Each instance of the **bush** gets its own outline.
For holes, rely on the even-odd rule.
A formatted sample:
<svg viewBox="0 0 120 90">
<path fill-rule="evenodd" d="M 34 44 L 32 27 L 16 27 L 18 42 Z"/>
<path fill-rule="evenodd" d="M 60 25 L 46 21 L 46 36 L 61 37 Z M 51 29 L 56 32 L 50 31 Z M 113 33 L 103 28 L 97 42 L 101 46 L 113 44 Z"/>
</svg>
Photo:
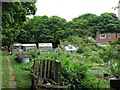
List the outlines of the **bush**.
<svg viewBox="0 0 120 90">
<path fill-rule="evenodd" d="M 90 61 L 96 63 L 103 63 L 103 59 L 98 56 L 89 56 L 87 59 L 87 61 Z"/>
<path fill-rule="evenodd" d="M 82 47 L 79 47 L 77 51 L 77 53 L 81 54 L 81 53 L 85 52 L 84 51 Z"/>
<path fill-rule="evenodd" d="M 38 58 L 38 53 L 36 52 L 32 52 L 32 54 L 31 54 L 33 58 Z"/>
<path fill-rule="evenodd" d="M 112 74 L 116 76 L 119 76 L 120 78 L 120 61 L 118 61 L 115 65 L 115 71 L 112 66 L 111 68 Z"/>
<path fill-rule="evenodd" d="M 79 62 L 75 62 L 65 61 L 63 62 L 62 63 L 63 67 L 62 68 L 62 76 L 64 81 L 66 85 L 69 85 L 71 90 L 74 90 L 72 89 L 77 90 L 78 90 L 84 87 L 82 86 L 81 82 L 85 77 L 86 79 L 86 75 L 87 69 L 88 67 L 84 65 L 83 65 Z"/>
<path fill-rule="evenodd" d="M 95 77 L 89 73 L 86 74 L 89 74 L 85 76 L 88 76 L 82 80 L 81 83 L 81 84 L 83 88 L 87 88 L 92 90 L 95 89 L 95 90 L 98 89 L 96 90 L 100 89 L 99 90 L 103 89 L 104 90 L 106 88 L 107 89 L 108 88 L 109 90 L 110 86 L 110 82 L 106 80 L 97 78 L 98 77 Z"/>
</svg>

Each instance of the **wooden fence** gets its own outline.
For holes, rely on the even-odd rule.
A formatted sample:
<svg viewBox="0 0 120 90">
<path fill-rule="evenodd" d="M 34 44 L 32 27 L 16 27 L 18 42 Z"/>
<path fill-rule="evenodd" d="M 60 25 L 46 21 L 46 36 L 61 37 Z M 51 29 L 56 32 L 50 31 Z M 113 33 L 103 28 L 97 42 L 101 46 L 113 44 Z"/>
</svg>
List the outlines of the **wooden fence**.
<svg viewBox="0 0 120 90">
<path fill-rule="evenodd" d="M 42 60 L 44 61 L 35 60 L 34 62 L 32 74 L 32 84 L 35 89 L 48 90 L 64 90 L 68 88 L 67 86 L 64 86 L 64 84 L 61 80 L 61 62 L 60 62 L 56 60 L 55 61 L 51 60 Z"/>
</svg>

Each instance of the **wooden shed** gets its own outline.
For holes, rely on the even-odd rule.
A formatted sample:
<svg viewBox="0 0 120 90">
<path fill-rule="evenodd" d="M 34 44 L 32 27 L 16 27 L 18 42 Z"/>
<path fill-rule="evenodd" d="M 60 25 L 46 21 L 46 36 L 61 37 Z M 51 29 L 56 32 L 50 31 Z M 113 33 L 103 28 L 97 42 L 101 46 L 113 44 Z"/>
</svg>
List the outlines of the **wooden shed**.
<svg viewBox="0 0 120 90">
<path fill-rule="evenodd" d="M 13 54 L 17 54 L 23 51 L 21 48 L 22 43 L 21 45 L 21 43 L 16 43 L 10 46 L 10 47 Z"/>
<path fill-rule="evenodd" d="M 52 43 L 39 43 L 38 46 L 39 51 L 42 52 L 51 52 L 53 47 Z"/>
<path fill-rule="evenodd" d="M 37 48 L 36 44 L 22 44 L 21 46 L 24 51 L 30 51 L 38 49 Z"/>
</svg>

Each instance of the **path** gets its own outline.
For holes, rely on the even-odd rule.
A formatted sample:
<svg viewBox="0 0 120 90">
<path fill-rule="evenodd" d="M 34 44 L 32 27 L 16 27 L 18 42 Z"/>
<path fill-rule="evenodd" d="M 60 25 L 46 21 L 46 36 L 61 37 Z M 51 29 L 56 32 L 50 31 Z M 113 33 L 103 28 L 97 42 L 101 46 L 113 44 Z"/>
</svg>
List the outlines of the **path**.
<svg viewBox="0 0 120 90">
<path fill-rule="evenodd" d="M 7 57 L 8 61 L 8 65 L 10 77 L 9 82 L 9 88 L 17 88 L 16 83 L 14 71 L 12 64 L 9 58 L 10 57 Z"/>
</svg>

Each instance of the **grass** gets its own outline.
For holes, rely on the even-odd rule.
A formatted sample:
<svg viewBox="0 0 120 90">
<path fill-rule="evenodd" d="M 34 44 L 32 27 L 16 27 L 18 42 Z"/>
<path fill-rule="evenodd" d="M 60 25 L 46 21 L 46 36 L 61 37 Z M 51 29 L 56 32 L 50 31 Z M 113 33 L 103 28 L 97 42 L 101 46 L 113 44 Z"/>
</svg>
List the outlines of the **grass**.
<svg viewBox="0 0 120 90">
<path fill-rule="evenodd" d="M 11 60 L 12 62 L 15 74 L 15 76 L 17 83 L 17 88 L 30 88 L 31 86 L 31 79 L 30 72 L 28 71 L 23 70 L 23 68 L 28 68 L 32 66 L 32 63 L 31 62 L 23 64 L 21 63 L 17 63 L 17 62 L 14 58 L 14 56 L 12 56 L 9 58 L 13 60 Z"/>
<path fill-rule="evenodd" d="M 8 62 L 7 57 L 4 51 L 1 55 L 2 55 L 2 88 L 9 88 L 9 75 Z"/>
</svg>

